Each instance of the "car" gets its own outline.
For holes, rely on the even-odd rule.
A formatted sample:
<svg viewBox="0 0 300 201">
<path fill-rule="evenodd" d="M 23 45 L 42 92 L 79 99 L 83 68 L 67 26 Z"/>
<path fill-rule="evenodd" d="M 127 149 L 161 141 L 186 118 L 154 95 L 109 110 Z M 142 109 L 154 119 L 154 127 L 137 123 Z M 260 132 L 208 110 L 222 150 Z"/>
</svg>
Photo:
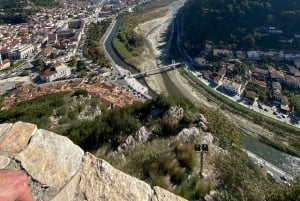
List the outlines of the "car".
<svg viewBox="0 0 300 201">
<path fill-rule="evenodd" d="M 272 178 L 274 176 L 272 172 L 268 170 L 267 172 Z"/>
<path fill-rule="evenodd" d="M 281 175 L 280 178 L 282 181 L 287 181 L 287 178 L 283 175 Z"/>
<path fill-rule="evenodd" d="M 263 110 L 267 112 L 268 112 L 268 109 L 264 108 Z"/>
<path fill-rule="evenodd" d="M 277 113 L 275 112 L 273 112 L 273 115 L 277 115 Z"/>
</svg>

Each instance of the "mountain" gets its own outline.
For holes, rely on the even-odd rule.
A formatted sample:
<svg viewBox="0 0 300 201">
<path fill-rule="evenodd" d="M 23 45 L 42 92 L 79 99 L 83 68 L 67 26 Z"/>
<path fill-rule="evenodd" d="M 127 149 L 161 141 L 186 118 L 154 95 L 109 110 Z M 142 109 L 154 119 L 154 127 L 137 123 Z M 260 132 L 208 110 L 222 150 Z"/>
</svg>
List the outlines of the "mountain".
<svg viewBox="0 0 300 201">
<path fill-rule="evenodd" d="M 294 49 L 299 47 L 300 21 L 300 3 L 296 0 L 287 0 L 285 1 L 277 0 L 193 0 L 188 0 L 185 6 L 181 11 L 179 16 L 182 20 L 184 31 L 184 41 L 194 46 L 190 51 L 196 52 L 203 47 L 205 40 L 213 41 L 217 45 L 227 46 L 232 49 L 248 49 L 252 48 L 273 49 L 283 48 Z"/>
</svg>

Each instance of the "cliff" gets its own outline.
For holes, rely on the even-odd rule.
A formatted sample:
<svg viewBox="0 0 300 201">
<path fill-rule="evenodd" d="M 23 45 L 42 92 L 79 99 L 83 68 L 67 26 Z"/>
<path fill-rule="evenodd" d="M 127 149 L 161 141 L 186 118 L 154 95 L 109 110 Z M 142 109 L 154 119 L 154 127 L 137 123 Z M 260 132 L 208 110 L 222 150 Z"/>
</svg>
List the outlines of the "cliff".
<svg viewBox="0 0 300 201">
<path fill-rule="evenodd" d="M 31 190 L 36 201 L 69 201 L 73 200 L 78 201 L 82 200 L 89 201 L 179 201 L 183 201 L 184 199 L 168 191 L 156 186 L 153 188 L 148 184 L 124 173 L 114 168 L 107 162 L 97 158 L 90 153 L 86 153 L 78 146 L 74 144 L 67 138 L 42 129 L 38 129 L 36 125 L 20 122 L 12 124 L 0 124 L 0 169 L 18 169 L 25 172 L 28 176 Z"/>
</svg>

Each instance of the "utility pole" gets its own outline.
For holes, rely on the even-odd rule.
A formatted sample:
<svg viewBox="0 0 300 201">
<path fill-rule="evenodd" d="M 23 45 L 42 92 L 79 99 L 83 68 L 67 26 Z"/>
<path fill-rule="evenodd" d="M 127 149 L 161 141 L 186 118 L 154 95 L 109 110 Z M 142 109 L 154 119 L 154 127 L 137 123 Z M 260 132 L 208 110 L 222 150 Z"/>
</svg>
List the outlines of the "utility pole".
<svg viewBox="0 0 300 201">
<path fill-rule="evenodd" d="M 204 158 L 204 153 L 207 153 L 208 151 L 208 144 L 196 144 L 195 143 L 194 148 L 196 152 L 200 152 L 200 168 L 199 175 L 202 179 L 203 176 L 202 174 L 203 170 Z"/>
</svg>

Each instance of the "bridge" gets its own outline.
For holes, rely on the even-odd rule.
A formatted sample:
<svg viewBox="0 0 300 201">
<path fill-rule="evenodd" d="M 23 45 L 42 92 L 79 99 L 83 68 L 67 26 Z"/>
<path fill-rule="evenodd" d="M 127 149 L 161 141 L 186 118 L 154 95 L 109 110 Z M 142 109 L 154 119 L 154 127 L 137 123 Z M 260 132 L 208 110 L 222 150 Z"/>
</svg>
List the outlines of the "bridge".
<svg viewBox="0 0 300 201">
<path fill-rule="evenodd" d="M 156 68 L 146 71 L 141 72 L 134 74 L 129 75 L 130 78 L 137 78 L 135 79 L 146 77 L 151 75 L 158 74 L 169 71 L 174 70 L 177 68 L 179 68 L 185 65 L 181 63 L 172 63 L 172 64 L 165 66 L 161 66 L 163 67 Z"/>
</svg>

